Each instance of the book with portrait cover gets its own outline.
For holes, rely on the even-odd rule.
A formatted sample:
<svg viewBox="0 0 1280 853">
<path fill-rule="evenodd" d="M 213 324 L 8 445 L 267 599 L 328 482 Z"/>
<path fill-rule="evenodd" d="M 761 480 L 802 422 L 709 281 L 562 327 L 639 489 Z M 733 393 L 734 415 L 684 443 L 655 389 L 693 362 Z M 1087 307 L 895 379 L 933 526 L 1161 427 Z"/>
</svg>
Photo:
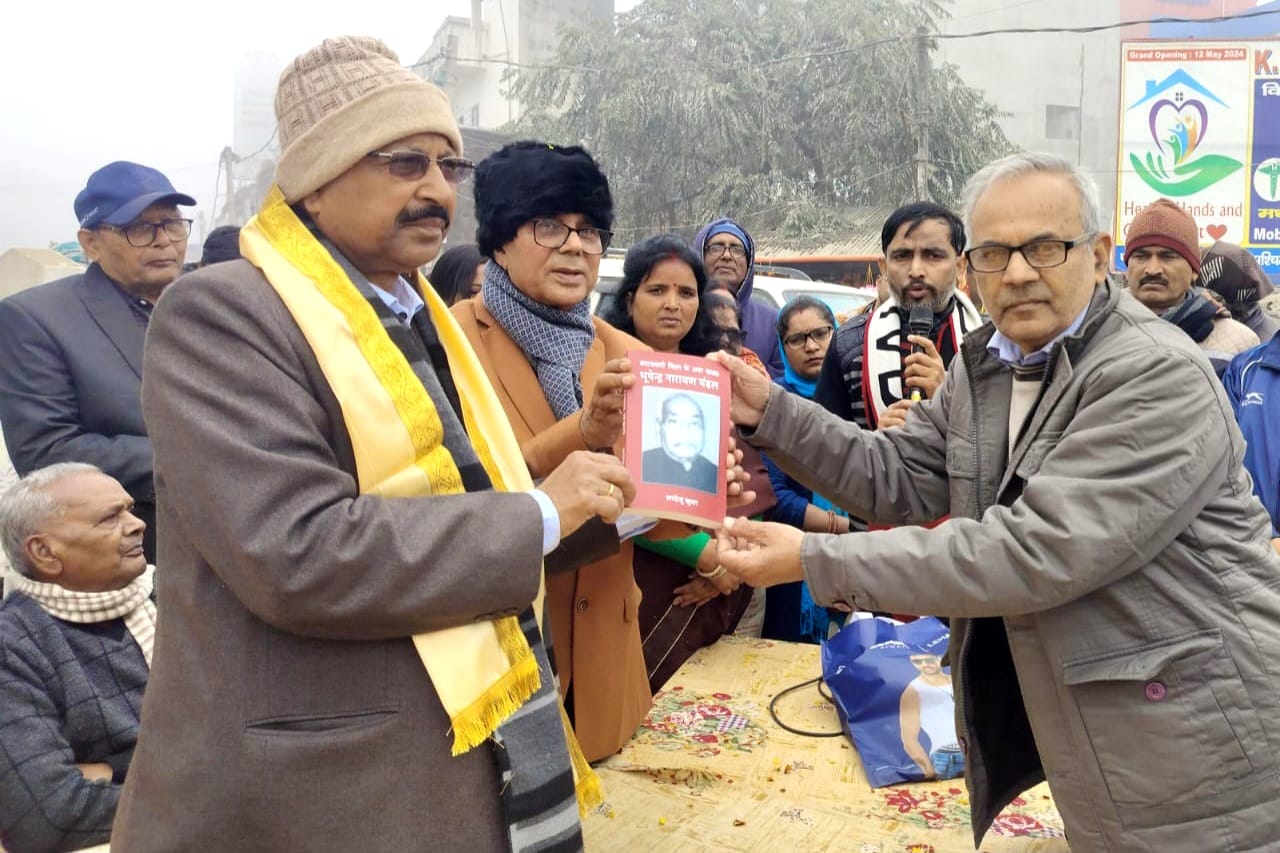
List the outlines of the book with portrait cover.
<svg viewBox="0 0 1280 853">
<path fill-rule="evenodd" d="M 728 446 L 729 429 L 730 377 L 728 371 L 709 359 L 687 355 L 632 351 L 627 354 L 637 381 L 625 394 L 624 461 L 637 486 L 637 495 L 627 511 L 649 517 L 673 519 L 715 529 L 723 524 L 727 501 L 724 462 Z"/>
</svg>

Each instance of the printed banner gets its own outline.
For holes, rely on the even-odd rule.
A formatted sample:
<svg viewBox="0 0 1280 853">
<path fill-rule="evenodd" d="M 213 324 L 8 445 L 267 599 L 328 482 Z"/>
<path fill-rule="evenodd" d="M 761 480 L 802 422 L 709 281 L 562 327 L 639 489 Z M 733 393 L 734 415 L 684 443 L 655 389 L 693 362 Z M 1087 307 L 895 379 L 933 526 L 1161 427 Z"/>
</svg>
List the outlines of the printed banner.
<svg viewBox="0 0 1280 853">
<path fill-rule="evenodd" d="M 1169 198 L 1183 206 L 1198 222 L 1202 249 L 1219 239 L 1247 247 L 1273 279 L 1280 279 L 1280 42 L 1175 42 L 1122 42 L 1120 136 L 1115 224 L 1116 268 L 1121 270 L 1126 231 L 1137 212 L 1158 198 Z"/>
</svg>

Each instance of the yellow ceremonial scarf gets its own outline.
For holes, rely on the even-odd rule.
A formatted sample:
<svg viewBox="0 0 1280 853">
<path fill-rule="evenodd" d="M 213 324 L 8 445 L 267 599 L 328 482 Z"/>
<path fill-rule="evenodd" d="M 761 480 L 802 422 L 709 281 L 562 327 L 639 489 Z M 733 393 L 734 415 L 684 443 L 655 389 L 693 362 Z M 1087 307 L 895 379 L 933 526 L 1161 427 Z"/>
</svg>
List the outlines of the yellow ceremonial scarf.
<svg viewBox="0 0 1280 853">
<path fill-rule="evenodd" d="M 375 311 L 340 266 L 289 207 L 278 187 L 272 187 L 260 212 L 241 229 L 242 255 L 262 271 L 301 329 L 341 407 L 354 452 L 360 493 L 396 497 L 454 494 L 464 490 L 457 466 L 443 442 L 443 427 L 431 399 Z M 413 642 L 451 722 L 456 756 L 483 742 L 541 686 L 538 664 L 515 616 L 413 636 Z M 419 275 L 415 281 L 445 350 L 462 405 L 465 430 L 496 491 L 528 491 L 534 486 L 504 411 L 467 339 L 445 304 Z M 586 762 L 562 709 L 561 714 L 575 775 L 581 810 L 600 802 L 599 782 Z M 545 587 L 542 581 L 533 607 L 540 618 Z"/>
</svg>

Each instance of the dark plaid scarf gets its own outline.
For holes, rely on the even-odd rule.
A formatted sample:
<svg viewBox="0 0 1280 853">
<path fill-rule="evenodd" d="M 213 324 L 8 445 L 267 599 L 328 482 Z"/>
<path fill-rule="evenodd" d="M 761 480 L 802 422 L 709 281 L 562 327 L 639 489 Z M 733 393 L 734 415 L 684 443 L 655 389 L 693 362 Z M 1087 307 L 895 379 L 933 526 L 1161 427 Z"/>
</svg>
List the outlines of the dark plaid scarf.
<svg viewBox="0 0 1280 853">
<path fill-rule="evenodd" d="M 584 850 L 573 776 L 558 701 L 558 685 L 531 606 L 520 617 L 521 628 L 540 665 L 541 688 L 498 728 L 493 737 L 493 750 L 502 781 L 501 799 L 511 853 L 573 853 Z M 433 402 L 444 429 L 444 443 L 454 459 L 467 493 L 492 489 L 491 482 L 466 435 L 459 395 L 451 374 L 446 353 L 426 310 L 417 311 L 406 325 L 373 290 L 374 286 L 328 243 L 321 240 L 374 309 L 393 342 L 403 354 Z"/>
<path fill-rule="evenodd" d="M 1203 291 L 1197 287 L 1192 287 L 1182 302 L 1160 314 L 1162 318 L 1182 329 L 1197 343 L 1204 341 L 1212 332 L 1214 319 L 1219 316 L 1228 316 L 1230 313 L 1204 295 Z"/>
<path fill-rule="evenodd" d="M 481 294 L 485 307 L 530 360 L 546 399 L 558 421 L 583 408 L 583 392 L 580 379 L 582 368 L 595 336 L 588 299 L 566 311 L 539 303 L 518 290 L 502 267 L 491 260 L 486 265 Z"/>
</svg>

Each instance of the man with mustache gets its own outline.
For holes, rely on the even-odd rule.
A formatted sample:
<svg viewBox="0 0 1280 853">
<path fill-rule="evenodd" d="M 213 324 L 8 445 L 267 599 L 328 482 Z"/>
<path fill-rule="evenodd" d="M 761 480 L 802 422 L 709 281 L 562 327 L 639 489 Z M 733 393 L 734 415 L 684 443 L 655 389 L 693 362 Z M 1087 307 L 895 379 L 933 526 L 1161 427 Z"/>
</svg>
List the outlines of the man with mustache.
<svg viewBox="0 0 1280 853">
<path fill-rule="evenodd" d="M 642 464 L 643 474 L 646 481 L 690 488 L 715 494 L 719 480 L 718 467 L 702 455 L 705 443 L 706 425 L 702 409 L 692 395 L 676 393 L 665 398 L 661 404 L 657 424 L 660 446 L 644 451 Z"/>
<path fill-rule="evenodd" d="M 79 224 L 78 239 L 91 264 L 85 272 L 20 292 L 0 302 L 0 421 L 14 469 L 21 475 L 64 460 L 91 463 L 119 481 L 134 499 L 136 512 L 147 524 L 145 548 L 149 559 L 154 559 L 155 490 L 152 474 L 152 451 L 140 405 L 144 339 L 156 299 L 181 273 L 192 220 L 184 217 L 177 207 L 195 205 L 193 197 L 176 191 L 168 179 L 155 168 L 119 160 L 94 171 L 73 204 Z"/>
<path fill-rule="evenodd" d="M 813 399 L 839 416 L 870 429 L 900 426 L 912 404 L 911 389 L 919 389 L 921 399 L 930 399 L 939 387 L 964 335 L 983 324 L 982 318 L 967 296 L 957 290 L 965 241 L 964 225 L 952 211 L 931 202 L 918 202 L 898 208 L 886 220 L 882 228 L 883 269 L 889 297 L 873 310 L 856 316 L 841 326 L 828 350 Z M 928 335 L 910 335 L 907 326 L 912 307 L 927 305 L 931 319 Z"/>
<path fill-rule="evenodd" d="M 598 784 L 564 719 L 540 626 L 543 556 L 595 515 L 613 523 L 635 490 L 623 464 L 609 453 L 572 452 L 535 487 L 500 403 L 449 308 L 415 271 L 438 254 L 456 205 L 457 185 L 473 173 L 448 99 L 373 38 L 339 36 L 300 55 L 280 76 L 275 104 L 282 153 L 262 210 L 241 230 L 242 258 L 184 276 L 161 300 L 147 340 L 143 407 L 154 442 L 165 608 L 142 732 L 111 840 L 116 853 L 216 847 L 244 852 L 378 850 L 572 851 L 582 848 L 578 806 L 599 802 Z"/>
<path fill-rule="evenodd" d="M 1234 356 L 1259 344 L 1258 336 L 1247 326 L 1233 319 L 1229 310 L 1207 295 L 1196 283 L 1202 268 L 1198 227 L 1193 217 L 1173 201 L 1161 198 L 1139 211 L 1127 229 L 1124 258 L 1129 291 L 1143 304 L 1167 321 L 1179 327 L 1196 341 L 1221 377 Z"/>
<path fill-rule="evenodd" d="M 147 565 L 142 546 L 144 524 L 132 511 L 135 502 L 115 479 L 85 463 L 59 463 L 30 473 L 0 494 L 0 541 L 17 577 L 10 577 L 11 593 L 0 606 L 0 841 L 10 853 L 42 853 L 78 849 L 107 841 L 135 745 L 152 652 L 155 624 L 151 568 Z"/>
<path fill-rule="evenodd" d="M 784 371 L 783 357 L 775 330 L 779 310 L 752 299 L 755 270 L 754 241 L 741 225 L 731 218 L 721 218 L 706 225 L 695 234 L 694 247 L 702 256 L 709 281 L 708 289 L 721 288 L 732 294 L 741 310 L 742 318 L 743 343 L 760 357 L 771 377 L 778 378 Z"/>
<path fill-rule="evenodd" d="M 976 848 L 1001 810 L 1026 789 L 1047 778 L 1073 852 L 1271 850 L 1280 834 L 1280 558 L 1270 544 L 1271 524 L 1242 467 L 1245 446 L 1222 388 L 1204 354 L 1188 337 L 1153 315 L 1108 277 L 1113 250 L 1092 178 L 1064 158 L 1018 153 L 975 173 L 963 192 L 969 272 L 988 305 L 992 323 L 968 335 L 942 386 L 895 430 L 866 431 L 770 384 L 727 353 L 713 355 L 733 373 L 732 418 L 784 471 L 847 509 L 903 526 L 855 537 L 803 532 L 785 525 L 730 519 L 719 536 L 719 563 L 753 586 L 806 580 L 819 605 L 951 616 L 949 654 Z M 915 525 L 946 513 L 951 517 L 931 530 Z"/>
</svg>

